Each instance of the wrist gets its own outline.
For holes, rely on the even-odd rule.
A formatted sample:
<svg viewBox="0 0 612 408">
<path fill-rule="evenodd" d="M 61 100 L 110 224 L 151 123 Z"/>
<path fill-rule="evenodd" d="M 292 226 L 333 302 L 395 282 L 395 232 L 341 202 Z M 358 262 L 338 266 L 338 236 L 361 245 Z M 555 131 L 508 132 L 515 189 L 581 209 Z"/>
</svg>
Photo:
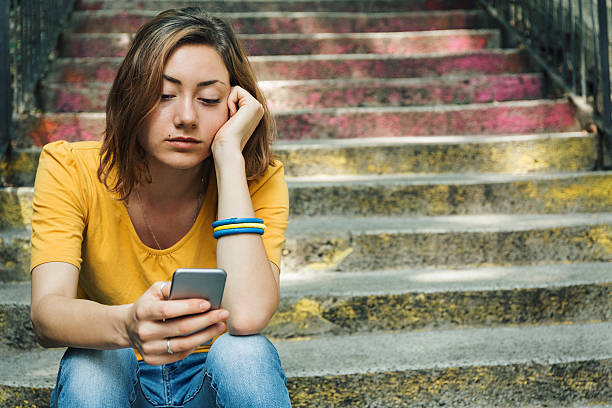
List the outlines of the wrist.
<svg viewBox="0 0 612 408">
<path fill-rule="evenodd" d="M 131 307 L 133 305 L 127 304 L 128 305 L 110 306 L 109 313 L 113 328 L 114 336 L 114 342 L 121 348 L 130 347 L 132 346 L 128 331 Z"/>
</svg>

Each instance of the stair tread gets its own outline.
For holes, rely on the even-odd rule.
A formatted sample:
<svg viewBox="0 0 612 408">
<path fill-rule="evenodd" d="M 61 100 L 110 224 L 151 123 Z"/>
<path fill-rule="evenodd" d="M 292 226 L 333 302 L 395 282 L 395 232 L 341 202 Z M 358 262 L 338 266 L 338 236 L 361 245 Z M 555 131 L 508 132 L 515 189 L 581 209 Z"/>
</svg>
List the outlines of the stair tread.
<svg viewBox="0 0 612 408">
<path fill-rule="evenodd" d="M 412 293 L 438 293 L 468 291 L 489 291 L 540 288 L 553 288 L 580 285 L 612 284 L 612 263 L 601 262 L 578 264 L 560 264 L 528 266 L 490 267 L 447 269 L 399 269 L 358 272 L 323 272 L 281 273 L 281 298 L 293 298 L 311 296 L 370 296 Z M 31 285 L 28 281 L 17 283 L 0 283 L 0 305 L 29 305 Z"/>
<path fill-rule="evenodd" d="M 340 216 L 294 217 L 290 221 L 287 233 L 288 237 L 323 234 L 333 230 L 334 235 L 369 233 L 444 233 L 522 231 L 551 228 L 580 226 L 612 223 L 612 213 L 578 213 L 576 214 L 490 214 L 468 215 L 426 216 L 408 216 L 386 217 L 382 216 L 364 217 Z"/>
<path fill-rule="evenodd" d="M 431 185 L 442 184 L 465 185 L 487 183 L 510 183 L 524 181 L 549 180 L 558 180 L 591 177 L 612 177 L 612 171 L 582 171 L 580 172 L 558 172 L 517 174 L 507 173 L 463 173 L 441 174 L 391 174 L 379 175 L 375 174 L 369 175 L 347 175 L 286 177 L 287 182 L 290 187 L 307 187 L 341 185 L 357 186 L 362 185 L 374 186 L 397 185 Z"/>
<path fill-rule="evenodd" d="M 612 358 L 612 323 L 595 323 L 591 324 L 526 327 L 506 327 L 419 332 L 361 334 L 294 341 L 275 341 L 287 377 L 301 377 L 362 374 L 390 371 L 433 370 L 455 367 L 486 366 L 505 366 L 513 364 L 550 364 L 576 362 L 592 360 L 608 360 Z M 0 384 L 17 386 L 50 387 L 54 382 L 62 349 L 26 351 L 0 351 Z M 376 353 L 372 353 L 371 345 L 376 345 Z"/>
</svg>

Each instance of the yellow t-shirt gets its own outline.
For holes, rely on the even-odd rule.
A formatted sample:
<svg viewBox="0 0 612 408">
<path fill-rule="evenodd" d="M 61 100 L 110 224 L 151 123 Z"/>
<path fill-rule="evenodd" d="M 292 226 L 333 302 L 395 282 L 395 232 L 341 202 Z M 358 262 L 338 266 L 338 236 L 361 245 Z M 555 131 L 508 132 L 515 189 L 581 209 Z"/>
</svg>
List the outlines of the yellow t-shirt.
<svg viewBox="0 0 612 408">
<path fill-rule="evenodd" d="M 213 237 L 212 223 L 217 219 L 217 190 L 216 179 L 212 170 L 202 206 L 195 223 L 186 235 L 170 248 L 159 250 L 144 245 L 136 233 L 124 203 L 116 199 L 97 178 L 101 142 L 81 142 L 71 143 L 60 141 L 46 145 L 41 153 L 35 183 L 33 205 L 30 270 L 43 263 L 59 261 L 69 263 L 79 268 L 78 297 L 109 305 L 133 303 L 156 281 L 169 281 L 176 268 L 216 268 L 216 241 Z M 263 219 L 266 229 L 262 239 L 269 260 L 280 267 L 281 248 L 288 223 L 288 193 L 282 164 L 278 161 L 275 166 L 269 166 L 264 175 L 248 184 L 256 217 Z"/>
</svg>

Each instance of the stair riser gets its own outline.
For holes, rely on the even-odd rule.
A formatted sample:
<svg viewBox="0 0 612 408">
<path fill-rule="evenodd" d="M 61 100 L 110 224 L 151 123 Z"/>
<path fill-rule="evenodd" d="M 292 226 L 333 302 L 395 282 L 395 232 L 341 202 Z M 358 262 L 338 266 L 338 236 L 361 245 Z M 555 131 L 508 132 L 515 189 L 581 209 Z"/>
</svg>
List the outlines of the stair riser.
<svg viewBox="0 0 612 408">
<path fill-rule="evenodd" d="M 230 15 L 219 15 L 231 24 L 236 32 L 243 34 L 313 33 L 399 32 L 435 30 L 486 28 L 492 27 L 492 23 L 482 12 L 458 10 L 453 12 L 433 13 L 426 14 L 416 13 L 404 15 L 388 14 L 381 16 L 362 14 L 356 14 L 352 16 L 322 14 L 315 16 L 310 15 L 296 16 L 268 16 L 262 15 L 237 17 Z M 71 23 L 71 31 L 83 33 L 132 33 L 152 18 L 155 13 L 138 13 L 122 11 L 111 13 L 97 14 L 89 12 L 79 12 L 73 13 Z"/>
<path fill-rule="evenodd" d="M 367 332 L 378 330 L 402 330 L 445 329 L 463 327 L 514 325 L 530 325 L 574 322 L 607 321 L 612 319 L 612 284 L 567 286 L 566 287 L 483 291 L 395 294 L 346 297 L 307 297 L 299 299 L 282 299 L 280 308 L 265 331 L 265 335 L 278 339 Z"/>
<path fill-rule="evenodd" d="M 460 173 L 464 172 L 485 173 L 522 173 L 544 171 L 579 171 L 592 169 L 597 156 L 595 137 L 582 138 L 552 139 L 516 142 L 492 143 L 402 145 L 357 147 L 326 148 L 280 149 L 275 150 L 276 157 L 284 163 L 287 176 L 300 176 L 358 174 L 437 173 Z"/>
<path fill-rule="evenodd" d="M 609 237 L 612 233 L 612 225 L 598 225 L 548 228 L 525 231 L 420 233 L 402 232 L 357 232 L 347 235 L 324 230 L 314 235 L 289 234 L 283 253 L 284 271 L 294 272 L 309 270 L 334 271 L 368 271 L 389 268 L 457 267 L 491 265 L 528 265 L 573 262 L 612 262 L 612 246 Z"/>
<path fill-rule="evenodd" d="M 592 176 L 569 179 L 553 179 L 502 183 L 401 185 L 397 183 L 360 184 L 355 182 L 332 186 L 310 186 L 290 185 L 291 214 L 295 216 L 321 216 L 330 215 L 351 216 L 394 215 L 423 216 L 497 214 L 541 214 L 588 213 L 605 212 L 612 208 L 612 176 Z"/>
<path fill-rule="evenodd" d="M 460 75 L 484 74 L 519 73 L 529 70 L 529 63 L 519 51 L 484 51 L 475 53 L 421 57 L 389 58 L 381 55 L 367 58 L 356 56 L 350 59 L 333 57 L 312 59 L 295 57 L 292 61 L 285 58 L 251 58 L 251 63 L 259 80 L 328 79 L 367 78 L 396 78 L 438 76 L 455 74 Z M 69 59 L 60 59 L 53 70 L 47 75 L 46 83 L 59 82 L 82 83 L 97 82 L 112 82 L 120 63 L 120 59 L 104 60 L 91 59 L 74 61 Z"/>
<path fill-rule="evenodd" d="M 481 406 L 507 406 L 509 402 L 522 406 L 553 406 L 564 407 L 595 404 L 612 399 L 612 359 L 570 362 L 557 364 L 529 363 L 488 366 L 473 366 L 371 373 L 301 377 L 289 377 L 287 381 L 293 407 L 328 407 L 332 406 L 353 407 L 407 407 L 452 406 L 456 407 Z M 52 387 L 21 387 L 0 385 L 0 408 L 25 407 L 47 407 Z"/>
<path fill-rule="evenodd" d="M 470 407 L 478 406 L 487 407 L 516 406 L 545 406 L 568 407 L 573 403 L 586 405 L 610 400 L 612 396 L 612 360 L 583 361 L 552 365 L 532 363 L 516 364 L 490 367 L 486 366 L 441 368 L 436 370 L 393 371 L 384 373 L 366 373 L 347 376 L 335 375 L 289 379 L 288 385 L 293 407 L 327 407 L 331 406 L 352 407 L 426 407 L 437 406 Z"/>
<path fill-rule="evenodd" d="M 531 74 L 524 74 L 519 76 L 487 76 L 444 81 L 416 80 L 344 81 L 324 81 L 313 83 L 300 83 L 295 85 L 288 83 L 261 83 L 268 105 L 272 110 L 305 109 L 343 107 L 370 107 L 415 106 L 438 104 L 462 104 L 537 99 L 542 97 L 542 77 Z M 110 86 L 109 82 L 87 86 L 59 84 L 43 85 L 42 94 L 43 110 L 53 112 L 81 112 L 104 111 Z"/>
<path fill-rule="evenodd" d="M 559 132 L 578 131 L 580 127 L 575 115 L 575 110 L 567 101 L 535 103 L 533 105 L 483 106 L 472 108 L 445 110 L 435 109 L 418 109 L 376 110 L 318 111 L 275 113 L 280 140 L 333 139 L 408 136 L 469 135 L 487 135 L 517 133 Z M 29 132 L 29 138 L 36 145 L 41 146 L 51 141 L 62 140 L 74 141 L 83 140 L 98 140 L 105 126 L 103 115 L 49 114 L 38 119 Z"/>
<path fill-rule="evenodd" d="M 465 31 L 444 31 L 434 35 L 414 33 L 382 33 L 375 36 L 365 36 L 358 34 L 349 34 L 336 38 L 299 38 L 295 39 L 257 38 L 242 35 L 241 41 L 248 55 L 256 56 L 263 55 L 301 55 L 324 54 L 386 54 L 412 56 L 438 52 L 445 52 L 450 53 L 480 50 L 490 48 L 498 48 L 500 44 L 500 36 L 498 31 L 481 31 L 477 32 Z M 66 34 L 63 39 L 60 49 L 60 56 L 65 57 L 122 57 L 126 55 L 132 34 L 95 34 L 91 35 L 73 34 Z"/>
<path fill-rule="evenodd" d="M 213 12 L 252 12 L 277 11 L 332 12 L 336 11 L 355 12 L 378 12 L 440 10 L 455 9 L 468 9 L 473 8 L 476 2 L 472 0 L 413 0 L 409 1 L 403 0 L 362 0 L 358 1 L 350 0 L 317 0 L 296 2 L 279 0 L 261 1 L 254 2 L 249 0 L 229 1 L 212 0 L 205 3 L 193 1 L 177 0 L 163 0 L 151 2 L 144 1 L 138 2 L 91 0 L 77 0 L 75 10 L 130 9 L 139 9 L 160 11 L 171 8 L 180 8 L 190 6 L 204 6 L 206 10 Z"/>
<path fill-rule="evenodd" d="M 302 186 L 298 183 L 289 183 L 292 216 L 304 216 L 346 215 L 362 216 L 419 215 L 423 216 L 497 214 L 535 214 L 590 213 L 605 212 L 612 207 L 612 176 L 584 176 L 574 178 L 552 179 L 501 183 L 463 184 L 434 184 L 414 185 L 395 183 L 381 183 L 375 186 L 353 182 L 332 186 L 319 185 Z M 32 188 L 13 189 L 0 189 L 0 212 L 4 215 L 0 223 L 0 228 L 13 228 L 30 226 L 32 211 Z"/>
<path fill-rule="evenodd" d="M 338 175 L 343 174 L 449 173 L 481 172 L 486 173 L 521 173 L 545 171 L 584 171 L 592 169 L 597 156 L 597 143 L 594 135 L 585 137 L 555 138 L 526 141 L 502 142 L 495 143 L 433 144 L 408 144 L 326 148 L 302 148 L 274 147 L 275 157 L 284 163 L 286 176 Z M 12 158 L 0 166 L 0 177 L 7 185 L 22 186 L 33 186 L 40 150 L 15 151 Z"/>
<path fill-rule="evenodd" d="M 296 272 L 306 270 L 341 271 L 366 271 L 402 267 L 457 267 L 491 265 L 526 265 L 571 262 L 612 262 L 612 245 L 608 237 L 612 235 L 612 225 L 596 224 L 582 226 L 536 229 L 528 231 L 416 233 L 408 232 L 354 232 L 351 236 L 324 230 L 315 235 L 302 235 L 289 231 L 283 254 L 283 271 Z M 23 281 L 29 279 L 29 238 L 23 236 L 19 238 L 3 239 L 0 248 L 0 263 L 6 271 L 0 275 L 0 279 L 10 281 Z"/>
<path fill-rule="evenodd" d="M 343 113 L 330 113 L 313 111 L 302 114 L 296 113 L 278 113 L 276 117 L 280 140 L 337 139 L 371 137 L 416 136 L 465 135 L 486 135 L 501 134 L 575 131 L 581 129 L 575 117 L 575 109 L 565 102 L 559 102 L 528 106 L 516 106 L 512 107 L 490 106 L 473 109 L 459 109 L 446 111 L 418 109 L 394 113 L 388 110 L 377 112 L 373 111 L 367 112 L 358 111 Z"/>
<path fill-rule="evenodd" d="M 283 298 L 278 311 L 264 332 L 266 336 L 276 339 L 325 336 L 384 330 L 450 329 L 450 328 L 511 325 L 531 325 L 565 323 L 578 323 L 612 320 L 612 283 L 559 287 L 505 290 L 396 294 L 344 297 L 330 296 L 319 296 L 296 299 Z M 0 306 L 0 341 L 4 346 L 20 350 L 38 348 L 30 321 L 30 309 L 28 305 L 5 304 Z"/>
</svg>

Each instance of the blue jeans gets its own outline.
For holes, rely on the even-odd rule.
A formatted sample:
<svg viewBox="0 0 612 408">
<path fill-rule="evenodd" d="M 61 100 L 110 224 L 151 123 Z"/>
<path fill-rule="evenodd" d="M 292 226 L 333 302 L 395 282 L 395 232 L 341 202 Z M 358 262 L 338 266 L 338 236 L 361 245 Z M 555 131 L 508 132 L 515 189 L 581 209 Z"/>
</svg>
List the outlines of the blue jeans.
<svg viewBox="0 0 612 408">
<path fill-rule="evenodd" d="M 69 348 L 62 359 L 56 385 L 51 395 L 51 407 L 190 407 L 291 407 L 284 373 L 275 347 L 263 335 L 243 336 L 233 336 L 227 333 L 216 339 L 208 353 L 193 353 L 182 361 L 160 366 L 152 366 L 144 362 L 138 362 L 132 349 L 110 350 L 106 351 Z"/>
</svg>

